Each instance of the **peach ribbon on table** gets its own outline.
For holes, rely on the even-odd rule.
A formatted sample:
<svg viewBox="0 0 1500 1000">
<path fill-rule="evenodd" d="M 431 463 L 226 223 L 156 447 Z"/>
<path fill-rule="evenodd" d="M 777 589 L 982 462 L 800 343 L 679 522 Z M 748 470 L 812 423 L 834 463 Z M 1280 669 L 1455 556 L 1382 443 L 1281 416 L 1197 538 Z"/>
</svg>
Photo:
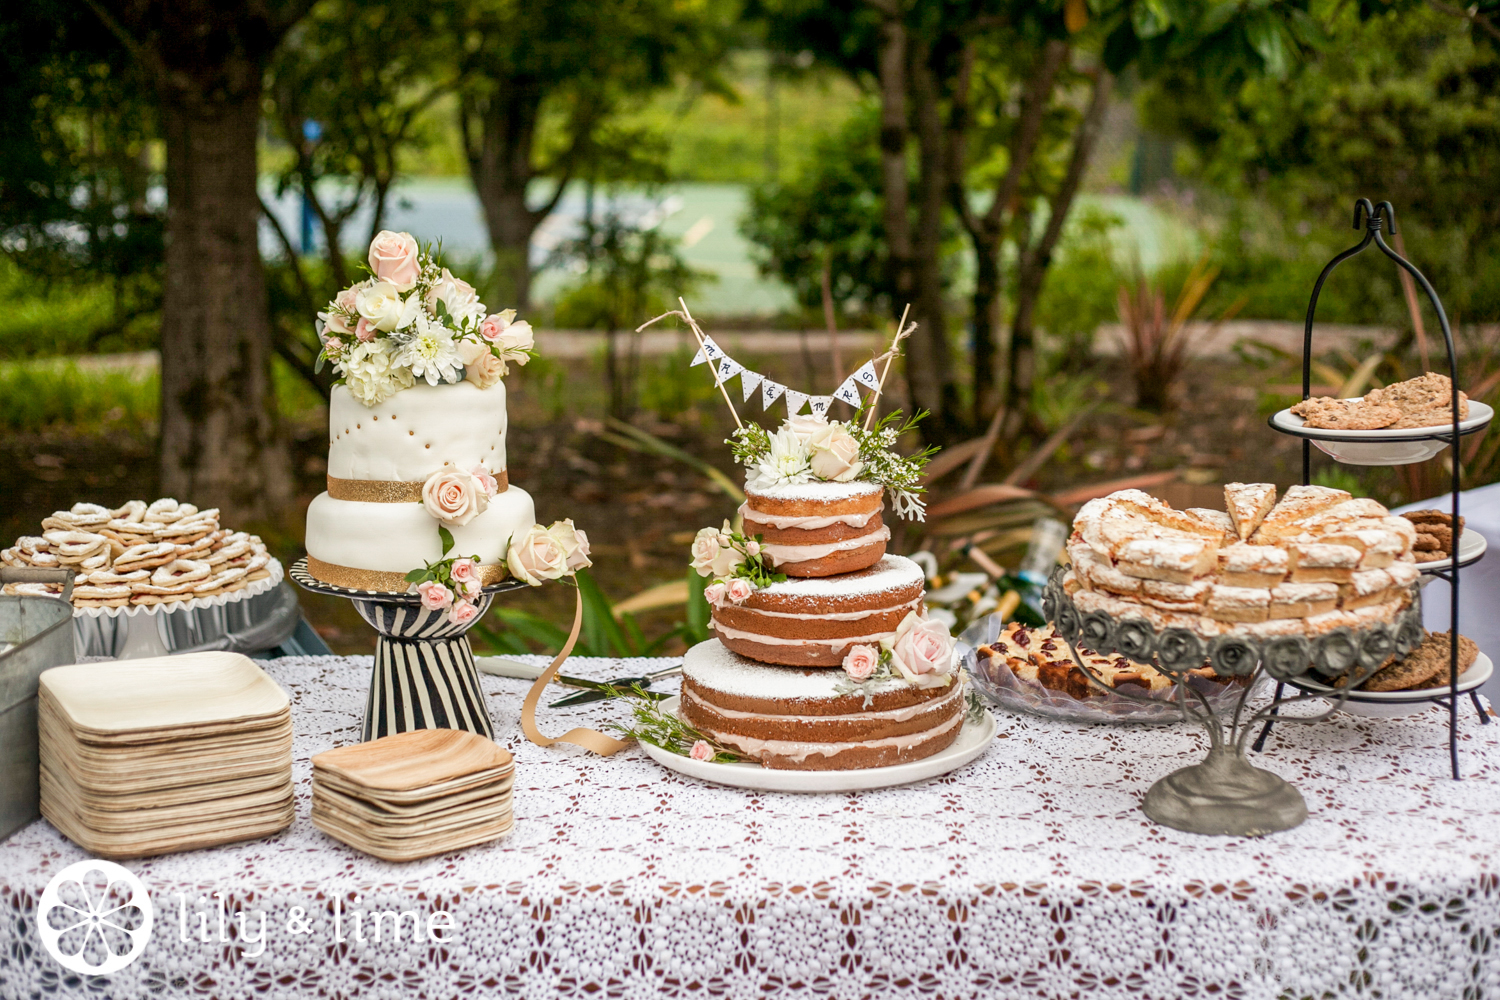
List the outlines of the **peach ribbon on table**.
<svg viewBox="0 0 1500 1000">
<path fill-rule="evenodd" d="M 571 653 L 579 637 L 583 620 L 583 601 L 579 591 L 572 630 L 563 648 L 547 669 L 540 675 L 529 690 L 523 703 L 520 720 L 524 735 L 534 744 L 545 747 L 558 743 L 575 745 L 601 756 L 609 756 L 627 747 L 630 743 L 587 728 L 575 728 L 556 738 L 547 737 L 538 729 L 535 719 L 536 710 L 543 692 Z"/>
</svg>

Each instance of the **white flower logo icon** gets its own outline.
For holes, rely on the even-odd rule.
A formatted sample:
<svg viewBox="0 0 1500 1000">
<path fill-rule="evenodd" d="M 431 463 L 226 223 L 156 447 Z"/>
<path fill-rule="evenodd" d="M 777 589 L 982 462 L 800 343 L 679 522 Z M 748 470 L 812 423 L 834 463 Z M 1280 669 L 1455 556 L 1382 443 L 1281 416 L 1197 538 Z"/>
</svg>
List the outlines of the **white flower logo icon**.
<svg viewBox="0 0 1500 1000">
<path fill-rule="evenodd" d="M 52 878 L 44 890 L 37 911 L 37 929 L 45 950 L 71 972 L 86 975 L 109 975 L 129 965 L 146 949 L 153 923 L 153 907 L 146 887 L 134 874 L 116 863 L 87 859 L 68 866 Z"/>
</svg>

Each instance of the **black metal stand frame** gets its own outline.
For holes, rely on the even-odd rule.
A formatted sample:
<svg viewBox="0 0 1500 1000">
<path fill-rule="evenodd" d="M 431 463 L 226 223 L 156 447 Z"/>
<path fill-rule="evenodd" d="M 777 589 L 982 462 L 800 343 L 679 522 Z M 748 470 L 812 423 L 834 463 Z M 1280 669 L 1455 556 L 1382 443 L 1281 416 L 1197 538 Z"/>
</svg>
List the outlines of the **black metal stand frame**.
<svg viewBox="0 0 1500 1000">
<path fill-rule="evenodd" d="M 1449 321 L 1439 297 L 1425 276 L 1384 241 L 1382 230 L 1396 234 L 1395 209 L 1388 200 L 1375 205 L 1365 197 L 1355 202 L 1353 228 L 1366 230 L 1360 243 L 1338 254 L 1323 268 L 1314 286 L 1306 317 L 1302 366 L 1303 400 L 1311 397 L 1310 369 L 1315 311 L 1323 285 L 1336 266 L 1374 244 L 1417 282 L 1436 312 L 1444 338 L 1452 390 L 1452 436 L 1449 440 L 1452 475 L 1451 498 L 1452 555 L 1446 569 L 1425 571 L 1451 583 L 1449 690 L 1424 700 L 1447 704 L 1449 719 L 1449 751 L 1453 780 L 1461 779 L 1457 742 L 1458 696 L 1459 561 L 1458 556 L 1461 471 L 1459 393 L 1456 351 Z M 1286 683 L 1278 682 L 1270 714 L 1252 748 L 1260 753 L 1276 719 Z M 1304 432 L 1297 435 L 1303 438 L 1303 485 L 1311 483 L 1311 441 L 1320 435 Z M 1468 692 L 1483 725 L 1490 722 L 1475 690 Z M 1400 440 L 1444 439 L 1445 435 L 1428 433 Z"/>
</svg>

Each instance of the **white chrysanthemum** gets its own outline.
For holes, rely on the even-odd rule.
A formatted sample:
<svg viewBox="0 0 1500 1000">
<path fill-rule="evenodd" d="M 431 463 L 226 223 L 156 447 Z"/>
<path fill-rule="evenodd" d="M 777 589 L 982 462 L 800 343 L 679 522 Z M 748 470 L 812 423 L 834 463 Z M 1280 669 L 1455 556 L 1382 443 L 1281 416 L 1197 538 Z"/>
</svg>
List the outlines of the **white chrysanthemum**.
<svg viewBox="0 0 1500 1000">
<path fill-rule="evenodd" d="M 425 379 L 429 385 L 436 385 L 440 382 L 455 383 L 461 380 L 462 363 L 453 332 L 440 322 L 418 314 L 415 324 L 415 331 L 394 360 L 397 365 L 409 368 L 414 377 Z"/>
<path fill-rule="evenodd" d="M 367 406 L 376 405 L 413 384 L 413 378 L 410 370 L 397 364 L 390 351 L 386 340 L 379 338 L 353 347 L 334 367 L 342 373 L 350 393 Z"/>
<path fill-rule="evenodd" d="M 754 479 L 746 484 L 751 488 L 761 490 L 778 486 L 806 483 L 812 479 L 811 456 L 805 443 L 788 425 L 784 426 L 769 438 L 769 450 L 756 465 Z"/>
</svg>

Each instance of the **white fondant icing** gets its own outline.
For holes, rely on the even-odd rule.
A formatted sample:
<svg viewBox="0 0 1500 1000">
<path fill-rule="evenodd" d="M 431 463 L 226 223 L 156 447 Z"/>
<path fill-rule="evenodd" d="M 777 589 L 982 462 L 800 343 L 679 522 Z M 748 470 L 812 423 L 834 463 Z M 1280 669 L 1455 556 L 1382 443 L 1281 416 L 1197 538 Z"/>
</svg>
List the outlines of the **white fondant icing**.
<svg viewBox="0 0 1500 1000">
<path fill-rule="evenodd" d="M 801 763 L 814 754 L 830 757 L 844 751 L 858 749 L 906 749 L 941 735 L 961 725 L 965 716 L 960 712 L 937 727 L 911 734 L 880 739 L 854 742 L 831 742 L 827 743 L 781 740 L 764 740 L 728 733 L 716 733 L 715 737 L 725 744 L 734 747 L 748 756 L 760 758 L 771 756 L 789 759 Z"/>
<path fill-rule="evenodd" d="M 442 558 L 438 524 L 421 503 L 378 503 L 336 500 L 324 492 L 314 499 L 307 512 L 306 547 L 309 555 L 329 563 L 360 569 L 405 573 Z M 511 535 L 529 529 L 535 522 L 534 502 L 526 491 L 514 486 L 493 498 L 487 509 L 464 526 L 450 527 L 455 543 L 453 553 L 465 556 L 478 555 L 482 564 L 498 563 L 504 559 Z"/>
<path fill-rule="evenodd" d="M 770 560 L 773 566 L 821 559 L 833 554 L 862 548 L 890 539 L 890 528 L 882 524 L 879 529 L 858 537 L 829 543 L 805 545 L 786 545 L 766 543 L 762 545 L 762 551 Z"/>
<path fill-rule="evenodd" d="M 835 598 L 874 595 L 925 583 L 925 577 L 922 568 L 904 556 L 888 554 L 868 570 L 857 574 L 842 574 L 830 577 L 812 578 L 793 578 L 770 585 L 757 592 L 782 597 Z"/>
<path fill-rule="evenodd" d="M 483 390 L 468 382 L 431 386 L 421 383 L 400 392 L 374 407 L 367 407 L 352 396 L 345 385 L 335 386 L 330 399 L 330 440 L 328 474 L 338 479 L 420 482 L 445 465 L 467 470 L 481 464 L 494 474 L 506 468 L 507 399 L 503 382 Z"/>
<path fill-rule="evenodd" d="M 776 516 L 757 511 L 749 507 L 748 503 L 743 503 L 738 511 L 746 521 L 780 530 L 798 529 L 803 530 L 817 530 L 829 527 L 835 524 L 842 524 L 861 529 L 873 518 L 883 511 L 884 505 L 874 511 L 862 513 L 826 516 Z"/>
<path fill-rule="evenodd" d="M 805 669 L 765 665 L 733 653 L 714 638 L 689 648 L 683 659 L 683 675 L 710 690 L 733 696 L 767 699 L 791 699 L 822 700 L 843 697 L 834 687 L 848 677 L 840 670 L 824 668 Z M 871 685 L 868 694 L 879 694 L 901 690 L 908 686 L 899 677 Z"/>
</svg>

